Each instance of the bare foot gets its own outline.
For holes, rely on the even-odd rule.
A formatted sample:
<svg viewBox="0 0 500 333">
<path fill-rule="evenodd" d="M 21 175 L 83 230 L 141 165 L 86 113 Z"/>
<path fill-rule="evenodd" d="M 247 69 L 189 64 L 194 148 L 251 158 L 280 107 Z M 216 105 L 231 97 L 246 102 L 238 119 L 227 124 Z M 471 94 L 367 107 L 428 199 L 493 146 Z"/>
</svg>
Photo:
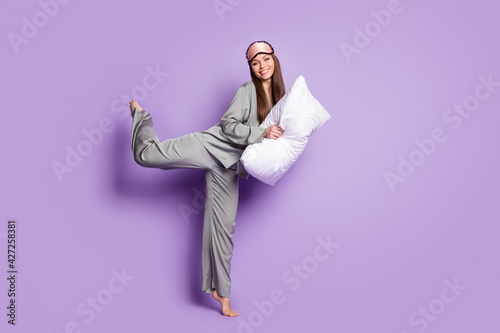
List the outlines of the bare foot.
<svg viewBox="0 0 500 333">
<path fill-rule="evenodd" d="M 142 109 L 137 102 L 138 101 L 132 100 L 129 102 L 131 111 L 132 115 L 134 112 L 134 108 L 137 108 L 137 110 L 142 110 Z"/>
<path fill-rule="evenodd" d="M 239 315 L 236 311 L 232 310 L 230 306 L 230 300 L 229 298 L 221 297 L 218 294 L 216 290 L 214 290 L 212 294 L 215 299 L 221 303 L 222 307 L 222 313 L 226 316 L 234 317 Z"/>
</svg>

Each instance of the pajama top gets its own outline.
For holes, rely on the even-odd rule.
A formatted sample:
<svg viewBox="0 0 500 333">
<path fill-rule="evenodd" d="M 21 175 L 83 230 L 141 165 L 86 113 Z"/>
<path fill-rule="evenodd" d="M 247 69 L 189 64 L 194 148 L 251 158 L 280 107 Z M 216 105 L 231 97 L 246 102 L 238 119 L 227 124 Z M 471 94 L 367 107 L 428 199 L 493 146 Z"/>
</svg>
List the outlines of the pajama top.
<svg viewBox="0 0 500 333">
<path fill-rule="evenodd" d="M 247 145 L 255 143 L 259 143 L 263 141 L 266 128 L 259 126 L 257 107 L 257 98 L 255 86 L 252 81 L 247 81 L 238 88 L 228 110 L 222 117 L 221 122 L 204 131 L 194 132 L 196 137 L 210 153 L 218 159 L 223 164 L 226 169 L 234 169 L 239 176 L 248 179 L 248 173 L 244 168 L 240 160 L 241 156 Z M 269 106 L 269 97 L 267 99 Z"/>
</svg>

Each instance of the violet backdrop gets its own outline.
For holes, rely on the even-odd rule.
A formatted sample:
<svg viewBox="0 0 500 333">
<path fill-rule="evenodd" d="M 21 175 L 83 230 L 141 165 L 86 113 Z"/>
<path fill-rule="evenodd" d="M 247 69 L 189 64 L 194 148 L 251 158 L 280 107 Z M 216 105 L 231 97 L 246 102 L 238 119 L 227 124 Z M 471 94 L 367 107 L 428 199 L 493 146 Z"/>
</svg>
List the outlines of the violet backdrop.
<svg viewBox="0 0 500 333">
<path fill-rule="evenodd" d="M 446 332 L 500 332 L 499 199 L 500 48 L 498 43 L 500 4 L 491 0 L 465 1 L 392 0 L 388 1 L 265 1 L 261 0 L 151 1 L 80 1 L 32 0 L 5 4 L 1 24 L 2 146 L 0 243 L 1 332 L 304 332 L 381 333 Z M 280 61 L 287 90 L 299 75 L 303 75 L 312 93 L 333 117 L 312 137 L 300 159 L 273 188 L 254 179 L 240 180 L 240 200 L 234 238 L 231 304 L 241 316 L 227 319 L 210 295 L 201 292 L 201 248 L 204 178 L 203 171 L 146 169 L 134 163 L 130 143 L 131 119 L 127 101 L 134 97 L 152 116 L 160 141 L 205 129 L 220 121 L 240 84 L 251 79 L 244 52 L 252 41 L 264 39 L 271 42 Z M 16 328 L 8 323 L 7 223 L 16 220 Z"/>
</svg>

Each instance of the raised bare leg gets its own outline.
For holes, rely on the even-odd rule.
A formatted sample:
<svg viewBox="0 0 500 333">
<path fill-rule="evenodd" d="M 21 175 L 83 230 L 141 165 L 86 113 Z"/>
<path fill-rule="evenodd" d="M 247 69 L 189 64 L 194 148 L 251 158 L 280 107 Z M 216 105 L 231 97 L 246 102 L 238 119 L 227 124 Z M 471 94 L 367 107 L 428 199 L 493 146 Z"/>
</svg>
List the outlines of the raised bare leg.
<svg viewBox="0 0 500 333">
<path fill-rule="evenodd" d="M 134 109 L 137 108 L 138 110 L 142 110 L 142 109 L 137 102 L 138 101 L 133 100 L 132 99 L 129 103 L 131 111 L 132 116 L 133 115 Z"/>
</svg>

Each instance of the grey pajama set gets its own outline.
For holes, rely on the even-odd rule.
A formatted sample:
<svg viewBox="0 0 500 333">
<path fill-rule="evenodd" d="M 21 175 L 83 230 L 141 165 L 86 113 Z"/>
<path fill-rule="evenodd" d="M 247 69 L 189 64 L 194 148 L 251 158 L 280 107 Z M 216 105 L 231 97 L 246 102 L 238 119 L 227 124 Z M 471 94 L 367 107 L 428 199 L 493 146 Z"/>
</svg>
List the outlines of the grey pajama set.
<svg viewBox="0 0 500 333">
<path fill-rule="evenodd" d="M 212 293 L 215 288 L 221 297 L 230 297 L 231 285 L 230 273 L 233 248 L 232 236 L 233 237 L 238 200 L 238 176 L 248 179 L 248 174 L 241 163 L 240 158 L 247 144 L 263 142 L 266 128 L 260 127 L 257 114 L 257 100 L 255 87 L 252 81 L 247 81 L 238 88 L 227 112 L 223 115 L 221 122 L 204 131 L 200 131 L 160 142 L 154 129 L 151 115 L 145 110 L 135 109 L 132 114 L 133 120 L 131 142 L 134 159 L 140 166 L 167 170 L 178 168 L 204 169 L 206 181 L 205 192 L 206 197 L 205 204 L 202 246 L 202 269 L 203 273 L 202 292 Z"/>
</svg>

